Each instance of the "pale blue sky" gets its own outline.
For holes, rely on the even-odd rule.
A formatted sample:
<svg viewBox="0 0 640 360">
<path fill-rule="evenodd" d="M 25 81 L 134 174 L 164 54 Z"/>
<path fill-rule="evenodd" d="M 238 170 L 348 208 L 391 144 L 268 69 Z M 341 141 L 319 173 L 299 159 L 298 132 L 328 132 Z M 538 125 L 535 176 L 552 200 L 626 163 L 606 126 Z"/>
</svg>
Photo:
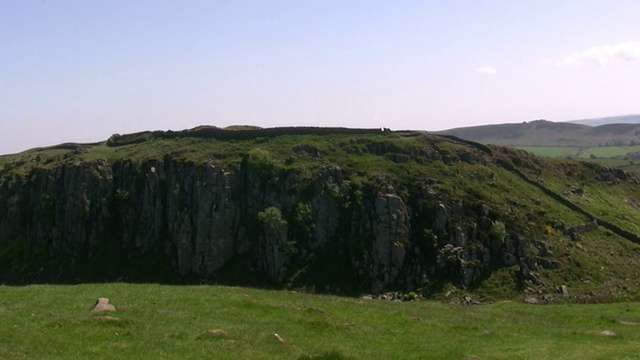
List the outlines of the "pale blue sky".
<svg viewBox="0 0 640 360">
<path fill-rule="evenodd" d="M 519 122 L 543 118 L 554 121 L 640 113 L 640 1 L 632 0 L 371 1 L 240 1 L 0 0 L 0 154 L 71 141 L 100 141 L 112 134 L 161 129 L 181 130 L 203 124 L 222 126 L 245 124 L 264 126 L 335 126 L 433 130 L 492 123 Z"/>
</svg>

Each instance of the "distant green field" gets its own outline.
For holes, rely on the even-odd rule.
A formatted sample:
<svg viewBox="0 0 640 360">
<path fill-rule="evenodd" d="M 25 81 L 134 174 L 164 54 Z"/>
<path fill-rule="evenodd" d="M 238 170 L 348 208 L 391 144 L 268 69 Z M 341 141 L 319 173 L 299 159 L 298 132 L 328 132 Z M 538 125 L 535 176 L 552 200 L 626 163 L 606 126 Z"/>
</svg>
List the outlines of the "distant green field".
<svg viewBox="0 0 640 360">
<path fill-rule="evenodd" d="M 89 284 L 73 286 L 46 285 L 19 287 L 0 286 L 0 359 L 309 359 L 618 359 L 636 359 L 640 357 L 640 303 L 529 305 L 517 302 L 504 302 L 478 306 L 452 305 L 429 301 L 403 302 L 311 295 L 299 293 L 213 286 L 164 286 L 148 284 Z M 119 311 L 105 314 L 91 314 L 90 309 L 97 297 L 109 297 Z"/>
<path fill-rule="evenodd" d="M 561 158 L 572 157 L 579 153 L 580 148 L 576 147 L 566 147 L 544 146 L 517 146 L 521 149 L 534 154 L 534 155 L 542 157 L 557 158 Z"/>
<path fill-rule="evenodd" d="M 618 167 L 625 170 L 632 171 L 640 171 L 640 159 L 636 160 L 627 160 L 623 158 L 615 158 L 618 157 L 624 157 L 627 153 L 632 152 L 640 151 L 640 146 L 612 147 L 595 147 L 589 148 L 567 147 L 547 147 L 543 146 L 539 147 L 533 146 L 527 147 L 517 147 L 540 157 L 564 159 L 569 158 L 577 158 L 597 162 L 609 166 Z"/>
<path fill-rule="evenodd" d="M 640 159 L 633 160 L 615 159 L 595 159 L 596 162 L 604 164 L 610 166 L 618 167 L 627 170 L 631 170 L 636 171 L 640 170 Z"/>
<path fill-rule="evenodd" d="M 635 146 L 622 146 L 600 147 L 592 147 L 585 151 L 581 153 L 581 158 L 590 158 L 592 154 L 597 158 L 610 158 L 614 157 L 623 156 L 631 152 L 640 152 L 640 146 Z"/>
<path fill-rule="evenodd" d="M 640 152 L 640 146 L 619 146 L 585 147 L 567 147 L 545 146 L 517 146 L 521 149 L 531 153 L 537 156 L 551 158 L 559 158 L 604 159 L 608 159 L 618 157 L 623 157 L 629 153 L 634 152 Z"/>
</svg>

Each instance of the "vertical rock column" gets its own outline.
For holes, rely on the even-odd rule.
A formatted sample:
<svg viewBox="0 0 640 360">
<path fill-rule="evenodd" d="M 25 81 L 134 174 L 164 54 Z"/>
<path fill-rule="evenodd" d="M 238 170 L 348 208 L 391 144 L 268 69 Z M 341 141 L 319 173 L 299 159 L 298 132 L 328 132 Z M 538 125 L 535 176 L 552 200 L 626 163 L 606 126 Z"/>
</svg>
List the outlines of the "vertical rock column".
<svg viewBox="0 0 640 360">
<path fill-rule="evenodd" d="M 403 264 L 409 242 L 410 229 L 408 212 L 406 206 L 400 197 L 394 194 L 380 194 L 375 200 L 376 221 L 374 225 L 374 235 L 373 252 L 374 266 L 372 280 L 372 291 L 376 293 L 380 292 L 386 286 L 396 281 Z"/>
</svg>

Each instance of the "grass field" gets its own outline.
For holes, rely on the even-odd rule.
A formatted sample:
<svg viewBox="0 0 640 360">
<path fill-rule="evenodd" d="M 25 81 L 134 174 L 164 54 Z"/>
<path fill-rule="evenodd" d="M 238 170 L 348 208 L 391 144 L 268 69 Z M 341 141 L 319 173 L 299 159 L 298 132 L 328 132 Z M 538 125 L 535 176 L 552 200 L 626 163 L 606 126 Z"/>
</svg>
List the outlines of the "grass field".
<svg viewBox="0 0 640 360">
<path fill-rule="evenodd" d="M 517 146 L 517 148 L 524 150 L 540 157 L 556 159 L 566 159 L 570 158 L 579 159 L 597 162 L 609 166 L 618 167 L 625 170 L 632 171 L 640 171 L 640 160 L 628 160 L 623 158 L 629 153 L 640 152 L 640 146 L 618 146 L 596 147 L 583 147 L 543 146 Z"/>
<path fill-rule="evenodd" d="M 570 147 L 548 146 L 517 146 L 518 148 L 534 154 L 534 155 L 542 157 L 555 158 L 562 158 L 573 157 L 580 152 L 580 147 Z"/>
<path fill-rule="evenodd" d="M 429 301 L 413 302 L 396 302 L 312 295 L 299 293 L 213 286 L 174 286 L 118 284 L 89 284 L 73 286 L 42 285 L 21 287 L 0 287 L 0 359 L 199 359 L 204 358 L 227 359 L 629 359 L 640 359 L 640 307 L 639 303 L 530 305 L 514 302 L 506 302 L 477 306 L 452 305 Z M 114 313 L 92 314 L 90 310 L 97 297 L 109 297 L 118 310 Z M 213 329 L 224 330 L 223 334 L 208 334 Z"/>
<path fill-rule="evenodd" d="M 546 146 L 517 146 L 518 148 L 534 154 L 536 156 L 552 158 L 577 158 L 586 159 L 595 158 L 600 159 L 621 158 L 629 153 L 640 152 L 640 146 L 619 146 L 585 147 Z"/>
<path fill-rule="evenodd" d="M 593 154 L 593 157 L 600 158 L 605 158 L 622 157 L 629 153 L 638 152 L 640 151 L 640 146 L 609 146 L 607 147 L 592 147 L 585 151 L 581 154 L 581 158 L 590 158 Z"/>
</svg>

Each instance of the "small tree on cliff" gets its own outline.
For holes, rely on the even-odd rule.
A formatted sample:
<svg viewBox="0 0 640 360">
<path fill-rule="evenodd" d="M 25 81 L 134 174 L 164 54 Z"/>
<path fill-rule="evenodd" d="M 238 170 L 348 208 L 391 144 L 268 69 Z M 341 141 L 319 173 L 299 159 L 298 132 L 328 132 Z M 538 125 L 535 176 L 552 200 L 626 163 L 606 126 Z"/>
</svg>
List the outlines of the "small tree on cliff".
<svg viewBox="0 0 640 360">
<path fill-rule="evenodd" d="M 287 250 L 291 245 L 287 242 L 287 236 L 286 231 L 287 221 L 283 219 L 280 210 L 274 207 L 270 207 L 258 213 L 258 219 L 262 226 L 264 233 L 264 246 L 263 251 L 266 270 L 271 280 L 278 282 L 282 281 L 282 268 L 287 259 L 289 254 Z M 293 248 L 296 248 L 294 243 Z"/>
<path fill-rule="evenodd" d="M 263 211 L 258 213 L 258 219 L 267 233 L 272 232 L 278 232 L 287 225 L 287 221 L 282 218 L 282 215 L 279 209 L 274 207 L 269 207 Z"/>
</svg>

